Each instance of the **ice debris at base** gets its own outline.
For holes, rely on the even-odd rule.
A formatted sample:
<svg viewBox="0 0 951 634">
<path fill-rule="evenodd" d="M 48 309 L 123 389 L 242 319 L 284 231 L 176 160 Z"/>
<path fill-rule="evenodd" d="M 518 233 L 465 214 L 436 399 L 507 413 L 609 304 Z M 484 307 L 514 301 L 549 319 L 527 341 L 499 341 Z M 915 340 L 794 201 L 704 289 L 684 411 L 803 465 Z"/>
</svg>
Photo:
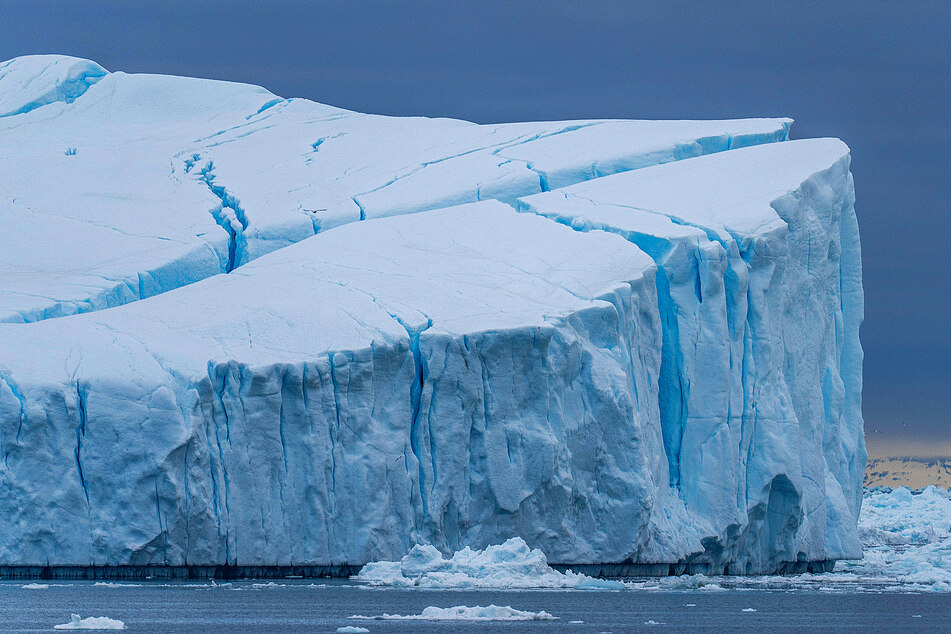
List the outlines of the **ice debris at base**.
<svg viewBox="0 0 951 634">
<path fill-rule="evenodd" d="M 362 634 L 367 633 L 370 631 L 369 629 L 355 626 L 345 626 L 337 628 L 336 632 L 339 634 Z"/>
<path fill-rule="evenodd" d="M 947 490 L 930 486 L 915 494 L 906 488 L 865 490 L 859 525 L 865 556 L 860 560 L 839 562 L 831 573 L 778 576 L 774 575 L 735 577 L 694 575 L 629 581 L 627 585 L 630 589 L 664 591 L 668 590 L 715 589 L 805 590 L 829 592 L 951 592 L 951 493 Z"/>
<path fill-rule="evenodd" d="M 54 629 L 61 630 L 123 630 L 127 628 L 122 621 L 105 617 L 92 617 L 82 618 L 77 614 L 72 614 L 70 623 L 54 625 Z"/>
<path fill-rule="evenodd" d="M 445 553 L 493 545 L 517 535 L 558 563 L 632 563 L 667 572 L 790 572 L 861 554 L 855 531 L 865 450 L 860 411 L 862 286 L 848 147 L 836 140 L 787 141 L 789 119 L 712 122 L 599 121 L 481 125 L 442 119 L 376 117 L 274 95 L 254 86 L 182 78 L 100 72 L 90 61 L 20 57 L 0 65 L 0 140 L 0 213 L 13 229 L 0 234 L 0 322 L 0 339 L 0 512 L 0 564 L 353 565 L 398 558 L 424 542 Z M 36 473 L 57 473 L 56 488 Z"/>
<path fill-rule="evenodd" d="M 377 620 L 427 620 L 442 621 L 446 620 L 459 621 L 523 621 L 554 620 L 558 618 L 545 611 L 532 612 L 515 609 L 509 606 L 502 606 L 491 605 L 474 607 L 460 606 L 444 608 L 432 606 L 426 607 L 419 615 L 397 615 L 385 614 L 378 616 L 365 616 L 355 615 L 348 617 L 354 619 Z"/>
<path fill-rule="evenodd" d="M 29 583 L 22 586 L 20 586 L 24 589 L 31 589 L 42 590 L 49 589 L 50 586 L 47 584 L 33 583 Z"/>
<path fill-rule="evenodd" d="M 487 589 L 546 588 L 599 589 L 615 590 L 625 588 L 624 583 L 616 580 L 598 579 L 569 571 L 562 573 L 548 566 L 546 556 L 539 549 L 530 549 L 522 538 L 513 538 L 500 545 L 489 546 L 483 550 L 472 550 L 467 547 L 445 559 L 439 551 L 430 545 L 417 545 L 399 561 L 369 563 L 352 579 L 377 586 L 439 588 L 482 588 Z"/>
<path fill-rule="evenodd" d="M 864 547 L 864 558 L 859 561 L 840 562 L 836 569 L 861 579 L 876 580 L 888 580 L 905 589 L 928 591 L 951 592 L 951 495 L 948 490 L 929 486 L 916 495 L 903 486 L 893 490 L 871 490 L 866 493 L 859 525 Z"/>
</svg>

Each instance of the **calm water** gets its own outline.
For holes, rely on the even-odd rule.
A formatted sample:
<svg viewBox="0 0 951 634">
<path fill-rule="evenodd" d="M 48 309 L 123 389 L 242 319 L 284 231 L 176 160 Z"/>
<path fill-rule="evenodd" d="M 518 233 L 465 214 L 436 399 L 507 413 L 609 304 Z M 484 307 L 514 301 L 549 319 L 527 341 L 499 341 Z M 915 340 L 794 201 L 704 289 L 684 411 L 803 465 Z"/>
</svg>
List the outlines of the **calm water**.
<svg viewBox="0 0 951 634">
<path fill-rule="evenodd" d="M 873 594 L 754 590 L 702 591 L 515 591 L 401 590 L 358 587 L 342 582 L 313 586 L 306 582 L 266 586 L 245 582 L 213 587 L 203 584 L 104 586 L 77 582 L 41 589 L 24 589 L 21 583 L 4 582 L 0 584 L 0 627 L 5 631 L 52 631 L 52 625 L 67 622 L 72 611 L 83 616 L 105 616 L 124 621 L 131 632 L 335 632 L 338 627 L 350 625 L 364 626 L 372 632 L 498 631 L 579 632 L 618 632 L 691 629 L 709 631 L 746 630 L 791 631 L 821 628 L 860 631 L 951 631 L 951 594 Z M 408 621 L 354 621 L 349 615 L 418 614 L 427 606 L 505 605 L 532 612 L 544 610 L 560 618 L 555 621 L 474 623 Z"/>
</svg>

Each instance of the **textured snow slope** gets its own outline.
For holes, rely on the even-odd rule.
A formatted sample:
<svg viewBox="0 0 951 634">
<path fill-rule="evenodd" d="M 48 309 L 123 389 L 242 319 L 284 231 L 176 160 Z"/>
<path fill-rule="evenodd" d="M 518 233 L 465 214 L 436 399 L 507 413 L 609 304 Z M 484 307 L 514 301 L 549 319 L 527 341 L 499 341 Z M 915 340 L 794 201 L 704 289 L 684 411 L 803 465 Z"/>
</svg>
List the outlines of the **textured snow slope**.
<svg viewBox="0 0 951 634">
<path fill-rule="evenodd" d="M 521 200 L 520 209 L 544 215 L 580 230 L 604 229 L 621 235 L 650 254 L 658 265 L 657 286 L 664 323 L 663 357 L 660 380 L 660 412 L 671 485 L 677 489 L 691 515 L 713 535 L 702 558 L 716 563 L 747 560 L 751 571 L 770 569 L 779 560 L 856 557 L 862 553 L 854 529 L 861 503 L 865 450 L 860 406 L 862 353 L 857 337 L 863 309 L 860 257 L 848 147 L 836 139 L 816 139 L 748 148 L 608 177 Z"/>
<path fill-rule="evenodd" d="M 398 118 L 361 114 L 300 99 L 282 99 L 256 86 L 179 77 L 109 73 L 92 62 L 55 55 L 10 59 L 0 69 L 0 321 L 32 321 L 113 306 L 156 294 L 232 269 L 270 251 L 298 241 L 321 230 L 366 217 L 390 216 L 491 198 L 511 203 L 521 196 L 607 174 L 740 146 L 786 139 L 790 119 L 718 121 L 584 121 L 480 125 L 450 119 Z"/>
</svg>

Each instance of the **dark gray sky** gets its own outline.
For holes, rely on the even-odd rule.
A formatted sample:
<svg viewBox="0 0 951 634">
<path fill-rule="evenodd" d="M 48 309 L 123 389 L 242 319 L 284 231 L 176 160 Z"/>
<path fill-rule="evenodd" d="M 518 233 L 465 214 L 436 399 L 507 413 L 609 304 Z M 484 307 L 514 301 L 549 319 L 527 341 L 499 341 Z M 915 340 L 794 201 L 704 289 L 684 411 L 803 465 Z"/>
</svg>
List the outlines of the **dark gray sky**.
<svg viewBox="0 0 951 634">
<path fill-rule="evenodd" d="M 303 97 L 361 111 L 398 115 L 450 116 L 480 122 L 580 118 L 716 118 L 787 115 L 796 119 L 793 137 L 839 136 L 852 148 L 865 273 L 866 319 L 861 336 L 866 353 L 864 403 L 867 436 L 873 451 L 906 440 L 922 448 L 951 447 L 951 259 L 947 247 L 951 229 L 951 2 L 733 2 L 728 10 L 707 2 L 414 2 L 146 1 L 104 2 L 4 0 L 0 4 L 0 59 L 35 53 L 61 53 L 94 59 L 110 70 L 165 73 L 242 81 L 261 85 L 284 97 Z"/>
</svg>

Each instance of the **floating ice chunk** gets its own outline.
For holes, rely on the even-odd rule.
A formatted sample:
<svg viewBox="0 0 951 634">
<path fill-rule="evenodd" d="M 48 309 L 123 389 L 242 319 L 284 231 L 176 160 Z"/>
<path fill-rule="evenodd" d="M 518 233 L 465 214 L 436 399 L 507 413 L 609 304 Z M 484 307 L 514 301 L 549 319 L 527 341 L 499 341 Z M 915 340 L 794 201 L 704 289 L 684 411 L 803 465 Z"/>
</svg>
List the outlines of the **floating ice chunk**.
<svg viewBox="0 0 951 634">
<path fill-rule="evenodd" d="M 457 552 L 447 560 L 432 545 L 417 545 L 398 562 L 388 561 L 369 563 L 352 579 L 378 586 L 444 588 L 560 588 L 617 590 L 626 587 L 623 581 L 597 579 L 570 571 L 562 573 L 548 566 L 545 554 L 537 549 L 530 549 L 522 538 L 515 537 L 499 545 L 490 546 L 482 550 L 473 550 L 467 547 Z"/>
<path fill-rule="evenodd" d="M 366 628 L 354 626 L 345 626 L 337 628 L 336 632 L 339 634 L 360 634 L 367 633 L 371 631 Z"/>
<path fill-rule="evenodd" d="M 24 589 L 31 589 L 42 590 L 49 589 L 49 584 L 30 583 L 20 586 Z"/>
<path fill-rule="evenodd" d="M 753 608 L 745 608 L 740 611 L 745 612 L 753 613 L 751 612 L 757 612 L 757 610 Z"/>
<path fill-rule="evenodd" d="M 72 614 L 70 623 L 54 625 L 54 629 L 61 630 L 122 630 L 127 628 L 122 621 L 105 617 L 92 617 L 82 618 L 77 614 Z"/>
<path fill-rule="evenodd" d="M 348 618 L 356 619 L 379 620 L 447 620 L 478 621 L 515 621 L 554 620 L 558 618 L 545 611 L 532 612 L 515 609 L 509 606 L 502 606 L 490 605 L 488 606 L 456 606 L 448 608 L 442 608 L 434 606 L 427 607 L 418 615 L 398 615 L 384 614 L 380 616 L 366 616 L 354 615 Z"/>
</svg>

